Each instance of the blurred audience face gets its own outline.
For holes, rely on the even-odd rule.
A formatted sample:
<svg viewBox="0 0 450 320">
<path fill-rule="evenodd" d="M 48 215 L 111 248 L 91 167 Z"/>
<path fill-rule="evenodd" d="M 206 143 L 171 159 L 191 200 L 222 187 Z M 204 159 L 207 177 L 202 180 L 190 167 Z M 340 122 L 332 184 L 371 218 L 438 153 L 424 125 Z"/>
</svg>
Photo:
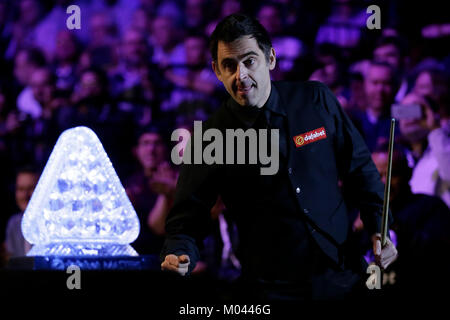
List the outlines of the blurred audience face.
<svg viewBox="0 0 450 320">
<path fill-rule="evenodd" d="M 55 88 L 52 82 L 52 75 L 49 70 L 45 69 L 37 69 L 32 73 L 30 81 L 30 86 L 31 86 L 34 98 L 41 104 L 44 105 L 48 104 L 53 98 Z"/>
<path fill-rule="evenodd" d="M 80 96 L 84 98 L 91 97 L 97 97 L 102 95 L 103 91 L 102 85 L 98 76 L 95 72 L 89 71 L 87 71 L 82 74 L 80 81 Z"/>
<path fill-rule="evenodd" d="M 367 106 L 368 108 L 378 112 L 387 112 L 390 106 L 393 101 L 394 97 L 393 75 L 391 70 L 389 67 L 381 65 L 370 65 L 365 76 L 365 91 L 367 99 Z"/>
<path fill-rule="evenodd" d="M 28 172 L 22 172 L 17 175 L 16 180 L 15 195 L 16 203 L 20 210 L 23 211 L 25 210 L 28 204 L 33 192 L 38 180 L 38 175 L 34 173 Z"/>
<path fill-rule="evenodd" d="M 30 76 L 36 68 L 36 66 L 31 63 L 28 58 L 28 53 L 24 50 L 20 50 L 16 55 L 14 61 L 14 75 L 18 82 L 22 85 L 28 85 L 30 80 Z"/>
<path fill-rule="evenodd" d="M 103 45 L 108 44 L 110 38 L 114 36 L 114 21 L 112 21 L 110 16 L 106 13 L 98 13 L 93 15 L 90 19 L 89 23 L 90 29 L 90 36 L 91 38 L 90 43 L 95 46 L 99 46 Z"/>
<path fill-rule="evenodd" d="M 257 16 L 260 23 L 262 24 L 269 34 L 271 36 L 275 35 L 280 32 L 281 28 L 281 23 L 280 16 L 278 11 L 274 6 L 266 5 L 259 10 L 258 15 L 259 16 Z"/>
<path fill-rule="evenodd" d="M 372 159 L 377 169 L 380 174 L 382 182 L 386 184 L 387 171 L 388 167 L 388 152 L 373 152 L 372 155 Z M 390 201 L 395 200 L 398 195 L 401 191 L 402 185 L 401 177 L 395 174 L 394 166 L 398 166 L 398 161 L 393 161 L 392 165 L 393 165 L 392 169 L 393 171 L 391 175 Z"/>
<path fill-rule="evenodd" d="M 399 68 L 401 64 L 401 57 L 399 49 L 393 44 L 387 44 L 379 47 L 374 50 L 374 60 L 376 61 L 385 62 L 392 66 L 395 69 L 399 69 Z"/>
<path fill-rule="evenodd" d="M 242 106 L 253 106 L 262 107 L 270 95 L 271 84 L 269 71 L 274 69 L 276 63 L 275 52 L 272 48 L 270 54 L 269 61 L 267 61 L 263 52 L 259 47 L 256 40 L 248 36 L 243 36 L 229 43 L 218 41 L 218 52 L 217 61 L 213 61 L 213 68 L 218 79 L 223 83 L 225 88 L 235 101 Z"/>
<path fill-rule="evenodd" d="M 159 46 L 163 48 L 170 48 L 173 44 L 175 40 L 175 32 L 173 24 L 170 17 L 159 16 L 154 19 L 152 26 L 152 34 L 154 39 L 155 45 Z"/>
<path fill-rule="evenodd" d="M 159 134 L 155 133 L 145 133 L 140 136 L 136 150 L 136 154 L 139 162 L 144 169 L 154 169 L 164 161 L 165 157 L 166 149 L 162 138 Z"/>
<path fill-rule="evenodd" d="M 427 72 L 421 72 L 416 79 L 414 88 L 414 92 L 422 96 L 431 95 L 433 92 L 433 85 L 431 75 Z"/>
<path fill-rule="evenodd" d="M 34 0 L 22 0 L 20 3 L 20 23 L 26 26 L 31 26 L 38 22 L 40 15 L 41 9 L 39 4 L 38 1 Z"/>
<path fill-rule="evenodd" d="M 206 63 L 206 53 L 207 51 L 206 42 L 203 38 L 199 37 L 189 37 L 185 39 L 186 63 L 189 65 L 201 65 Z"/>
<path fill-rule="evenodd" d="M 241 12 L 241 5 L 240 1 L 236 0 L 226 0 L 222 3 L 221 12 L 221 17 L 224 18 L 229 15 L 235 13 Z"/>
<path fill-rule="evenodd" d="M 142 33 L 137 30 L 131 29 L 126 32 L 124 36 L 123 42 L 124 46 L 124 57 L 125 61 L 128 66 L 139 66 L 146 63 L 145 62 L 147 55 L 147 46 L 145 38 Z"/>
<path fill-rule="evenodd" d="M 186 2 L 185 13 L 186 20 L 188 27 L 199 27 L 203 22 L 205 15 L 203 11 L 204 11 L 205 4 L 205 0 L 187 0 Z"/>
<path fill-rule="evenodd" d="M 136 10 L 133 14 L 133 21 L 131 21 L 131 28 L 139 31 L 145 33 L 149 31 L 150 29 L 151 24 L 150 17 L 146 10 L 145 9 L 141 7 Z"/>
<path fill-rule="evenodd" d="M 73 62 L 76 57 L 76 42 L 75 38 L 73 34 L 67 30 L 63 30 L 57 34 L 55 54 L 56 59 L 62 62 Z"/>
</svg>

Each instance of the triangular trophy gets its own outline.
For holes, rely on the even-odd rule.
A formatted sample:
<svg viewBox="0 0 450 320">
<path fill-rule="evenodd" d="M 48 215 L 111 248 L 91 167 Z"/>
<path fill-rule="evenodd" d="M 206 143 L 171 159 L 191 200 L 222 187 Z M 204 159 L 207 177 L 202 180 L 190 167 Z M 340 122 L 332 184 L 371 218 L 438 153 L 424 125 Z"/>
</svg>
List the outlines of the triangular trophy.
<svg viewBox="0 0 450 320">
<path fill-rule="evenodd" d="M 22 225 L 22 231 L 26 240 L 34 245 L 27 255 L 32 256 L 45 256 L 52 255 L 75 256 L 85 255 L 104 256 L 137 256 L 136 252 L 129 244 L 137 238 L 140 227 L 138 218 L 112 165 L 103 147 L 95 133 L 87 127 L 76 127 L 64 131 L 60 136 L 51 154 L 23 216 Z"/>
</svg>

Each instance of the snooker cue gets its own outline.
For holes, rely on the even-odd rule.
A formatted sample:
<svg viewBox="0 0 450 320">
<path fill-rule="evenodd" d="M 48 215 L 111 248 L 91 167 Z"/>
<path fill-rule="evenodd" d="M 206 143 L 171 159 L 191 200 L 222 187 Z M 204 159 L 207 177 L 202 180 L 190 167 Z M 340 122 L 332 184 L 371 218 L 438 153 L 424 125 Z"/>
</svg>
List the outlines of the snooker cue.
<svg viewBox="0 0 450 320">
<path fill-rule="evenodd" d="M 381 238 L 381 244 L 383 248 L 386 244 L 386 240 L 388 229 L 388 220 L 389 204 L 390 188 L 391 182 L 392 160 L 394 140 L 395 119 L 393 117 L 391 120 L 390 131 L 388 157 L 388 164 L 386 178 L 386 182 L 384 194 L 384 199 L 382 215 Z"/>
</svg>

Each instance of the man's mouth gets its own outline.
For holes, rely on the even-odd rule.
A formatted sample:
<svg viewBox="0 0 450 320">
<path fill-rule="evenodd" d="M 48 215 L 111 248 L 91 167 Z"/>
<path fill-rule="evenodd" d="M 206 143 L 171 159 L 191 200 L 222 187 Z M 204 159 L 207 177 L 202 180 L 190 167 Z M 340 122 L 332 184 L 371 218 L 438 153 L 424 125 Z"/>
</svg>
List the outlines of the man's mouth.
<svg viewBox="0 0 450 320">
<path fill-rule="evenodd" d="M 246 95 L 252 90 L 253 86 L 254 85 L 251 85 L 247 86 L 237 86 L 237 93 L 241 95 Z"/>
</svg>

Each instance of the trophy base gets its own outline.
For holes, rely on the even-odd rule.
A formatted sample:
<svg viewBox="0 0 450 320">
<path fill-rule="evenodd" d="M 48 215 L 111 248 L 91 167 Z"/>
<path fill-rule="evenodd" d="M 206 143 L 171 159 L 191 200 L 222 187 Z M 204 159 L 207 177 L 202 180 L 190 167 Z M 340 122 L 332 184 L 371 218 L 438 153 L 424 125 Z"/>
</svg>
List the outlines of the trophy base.
<svg viewBox="0 0 450 320">
<path fill-rule="evenodd" d="M 138 254 L 130 245 L 126 245 L 106 243 L 51 243 L 44 245 L 34 245 L 31 250 L 27 254 L 27 256 L 98 256 L 102 257 L 105 256 L 138 256 Z"/>
</svg>

